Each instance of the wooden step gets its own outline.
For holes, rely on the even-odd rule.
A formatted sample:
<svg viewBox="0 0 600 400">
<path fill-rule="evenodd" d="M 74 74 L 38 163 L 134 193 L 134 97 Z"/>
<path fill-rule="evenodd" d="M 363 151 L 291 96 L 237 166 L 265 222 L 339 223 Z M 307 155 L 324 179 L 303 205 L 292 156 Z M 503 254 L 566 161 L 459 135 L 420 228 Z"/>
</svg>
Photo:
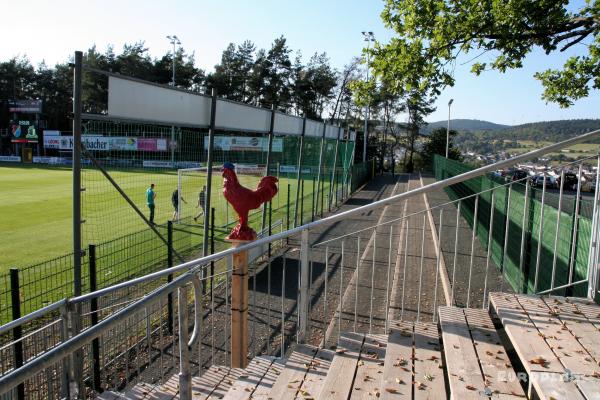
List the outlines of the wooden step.
<svg viewBox="0 0 600 400">
<path fill-rule="evenodd" d="M 266 356 L 258 356 L 254 358 L 244 370 L 243 374 L 237 379 L 226 394 L 224 399 L 231 400 L 244 400 L 252 398 L 254 392 L 269 370 L 274 362 L 275 358 Z"/>
<path fill-rule="evenodd" d="M 350 395 L 350 399 L 371 399 L 380 397 L 380 392 L 383 380 L 384 362 L 386 351 L 387 335 L 365 335 L 355 376 L 353 388 Z"/>
<path fill-rule="evenodd" d="M 600 391 L 600 319 L 600 306 L 585 300 L 560 297 L 549 297 L 531 296 L 502 293 L 491 293 L 490 298 L 490 309 L 499 317 L 520 361 L 528 375 L 529 395 L 544 399 L 570 399 L 579 400 L 597 398 Z"/>
<path fill-rule="evenodd" d="M 362 347 L 365 338 L 365 334 L 353 333 L 342 333 L 338 341 L 338 346 L 334 357 L 327 374 L 320 393 L 316 398 L 324 400 L 329 400 L 348 399 L 351 393 L 356 369 L 358 365 Z"/>
<path fill-rule="evenodd" d="M 238 378 L 245 373 L 243 369 L 220 366 L 212 366 L 200 377 L 192 377 L 192 397 L 194 400 L 217 399 L 222 399 Z"/>
<path fill-rule="evenodd" d="M 478 309 L 465 309 L 454 307 L 440 307 L 438 312 L 442 336 L 447 374 L 451 395 L 455 399 L 481 399 L 482 395 L 487 396 L 500 396 L 507 399 L 520 399 L 525 398 L 525 394 L 518 380 L 505 349 L 501 344 L 500 338 L 487 311 Z"/>
<path fill-rule="evenodd" d="M 308 370 L 305 376 L 299 391 L 300 394 L 308 394 L 304 397 L 310 397 L 310 394 L 318 394 L 321 390 L 335 353 L 334 351 L 325 349 L 319 349 L 312 362 L 312 366 Z"/>
<path fill-rule="evenodd" d="M 432 324 L 392 321 L 390 325 L 390 332 L 387 340 L 382 383 L 380 393 L 381 399 L 442 399 L 447 398 L 443 371 L 440 339 L 437 326 Z"/>
<path fill-rule="evenodd" d="M 455 388 L 460 393 L 467 393 L 465 397 L 478 397 L 480 393 L 487 393 L 504 398 L 523 398 L 525 395 L 506 351 L 487 311 L 479 309 L 464 309 L 441 307 L 440 322 L 443 337 L 444 351 L 446 357 L 447 373 L 451 389 Z"/>
<path fill-rule="evenodd" d="M 252 394 L 252 400 L 269 400 L 269 394 L 275 383 L 278 377 L 281 373 L 284 367 L 285 360 L 280 358 L 276 358 L 262 379 L 257 386 Z"/>
<path fill-rule="evenodd" d="M 308 370 L 314 367 L 313 361 L 319 349 L 315 347 L 307 345 L 298 345 L 287 361 L 283 369 L 277 378 L 268 396 L 269 398 L 282 400 L 289 399 L 295 399 L 297 394 L 303 383 Z"/>
</svg>

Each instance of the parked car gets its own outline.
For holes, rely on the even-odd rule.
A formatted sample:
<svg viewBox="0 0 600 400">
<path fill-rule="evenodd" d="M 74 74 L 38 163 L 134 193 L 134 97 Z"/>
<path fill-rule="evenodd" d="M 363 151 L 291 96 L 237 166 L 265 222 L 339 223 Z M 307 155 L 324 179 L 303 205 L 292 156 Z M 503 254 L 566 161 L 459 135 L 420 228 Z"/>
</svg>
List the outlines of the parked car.
<svg viewBox="0 0 600 400">
<path fill-rule="evenodd" d="M 532 186 L 541 188 L 543 187 L 544 177 L 543 175 L 537 175 L 539 176 L 534 176 L 532 179 Z M 556 180 L 554 177 L 550 176 L 546 175 L 548 176 L 545 176 L 546 184 L 546 188 L 555 188 L 556 186 Z"/>
<path fill-rule="evenodd" d="M 564 179 L 563 190 L 577 190 L 578 179 L 576 174 L 572 173 L 565 173 L 564 175 Z M 561 185 L 561 179 L 559 176 L 557 179 L 557 187 L 561 188 L 560 187 Z"/>
<path fill-rule="evenodd" d="M 529 176 L 527 172 L 522 170 L 514 170 L 511 177 L 511 181 L 521 181 L 521 183 L 525 183 L 524 179 L 528 177 Z"/>
</svg>

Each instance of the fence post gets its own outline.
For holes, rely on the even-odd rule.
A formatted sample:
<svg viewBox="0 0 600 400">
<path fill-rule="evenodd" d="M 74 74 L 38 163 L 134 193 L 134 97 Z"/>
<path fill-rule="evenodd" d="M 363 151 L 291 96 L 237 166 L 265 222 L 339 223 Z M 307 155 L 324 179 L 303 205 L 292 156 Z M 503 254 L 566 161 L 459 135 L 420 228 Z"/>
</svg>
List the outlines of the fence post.
<svg viewBox="0 0 600 400">
<path fill-rule="evenodd" d="M 74 259 L 73 268 L 73 295 L 78 296 L 82 294 L 81 265 L 82 252 L 81 245 L 81 151 L 81 125 L 82 103 L 82 83 L 83 53 L 80 51 L 76 51 L 74 56 L 75 60 L 75 65 L 73 79 L 73 133 L 72 168 L 72 196 L 73 200 L 72 204 L 73 254 Z"/>
<path fill-rule="evenodd" d="M 169 220 L 167 224 L 167 260 L 168 268 L 173 268 L 173 222 Z M 169 293 L 167 297 L 168 297 L 167 308 L 168 314 L 167 318 L 168 324 L 168 330 L 171 335 L 173 334 L 173 293 Z M 173 278 L 173 274 L 169 274 L 167 277 L 167 282 L 172 282 Z"/>
<path fill-rule="evenodd" d="M 211 214 L 210 218 L 211 222 L 210 235 L 210 254 L 215 254 L 215 216 L 216 212 L 215 208 L 211 208 Z M 214 282 L 215 266 L 214 261 L 211 261 L 210 266 L 210 287 L 211 297 L 212 299 L 213 286 Z M 206 285 L 206 280 L 203 280 L 203 285 Z"/>
<path fill-rule="evenodd" d="M 315 193 L 316 183 L 315 177 L 313 175 L 312 180 L 312 192 L 311 196 L 312 200 L 311 207 L 311 221 L 314 221 L 318 206 L 318 193 Z"/>
<path fill-rule="evenodd" d="M 303 225 L 304 221 L 303 215 L 304 207 L 304 184 L 305 182 L 303 178 L 301 181 L 301 188 L 300 192 L 301 194 L 301 198 L 300 203 L 301 201 L 300 208 L 300 225 Z"/>
<path fill-rule="evenodd" d="M 286 229 L 290 230 L 290 196 L 291 186 L 288 182 L 287 189 L 287 195 L 286 214 Z"/>
<path fill-rule="evenodd" d="M 12 317 L 13 320 L 19 319 L 21 315 L 20 286 L 19 281 L 19 268 L 10 268 L 10 275 L 11 295 Z M 24 358 L 23 351 L 23 344 L 21 340 L 22 334 L 22 328 L 20 325 L 13 328 L 14 354 L 15 370 L 23 365 Z M 25 400 L 25 390 L 24 383 L 22 383 L 17 386 L 17 400 Z"/>
<path fill-rule="evenodd" d="M 207 170 L 205 204 L 205 210 L 210 210 L 211 205 L 212 187 L 213 147 L 214 149 L 214 137 L 216 122 L 217 92 L 214 87 L 212 90 L 211 108 L 210 121 L 209 136 L 207 154 Z M 210 219 L 205 211 L 203 231 L 203 256 L 206 256 L 208 251 L 209 227 Z"/>
<path fill-rule="evenodd" d="M 188 343 L 189 342 L 188 309 L 187 307 L 188 293 L 187 287 L 184 285 L 178 288 L 178 318 L 179 342 L 180 370 L 178 375 L 179 381 L 179 391 L 180 399 L 185 400 L 192 400 L 192 384 L 190 366 L 190 351 Z"/>
<path fill-rule="evenodd" d="M 62 399 L 71 399 L 71 381 L 72 367 L 71 369 L 72 357 L 70 356 L 65 356 L 62 361 L 62 367 L 60 391 Z M 68 304 L 68 300 L 60 309 L 61 319 L 61 343 L 66 342 L 69 338 L 69 321 Z"/>
<path fill-rule="evenodd" d="M 318 206 L 320 199 L 320 195 L 322 195 L 321 186 L 321 176 L 323 169 L 323 155 L 327 125 L 328 124 L 324 123 L 323 128 L 321 139 L 319 157 L 319 162 L 317 180 L 317 190 L 316 197 L 317 205 L 315 208 L 313 200 L 312 220 L 310 221 L 314 221 L 315 215 L 318 211 Z M 313 199 L 315 199 L 314 186 L 313 184 Z M 321 207 L 321 217 L 322 215 L 322 206 Z M 322 204 L 322 199 L 320 203 Z"/>
<path fill-rule="evenodd" d="M 301 180 L 303 181 L 302 173 L 303 151 L 304 135 L 305 137 L 307 118 L 303 117 L 302 132 L 300 138 L 300 146 L 298 158 L 297 171 L 296 199 L 295 203 L 294 216 L 294 227 L 298 226 L 298 204 L 300 196 L 300 190 Z"/>
<path fill-rule="evenodd" d="M 230 345 L 231 351 L 231 368 L 245 368 L 247 365 L 248 341 L 248 251 L 244 250 L 233 254 L 233 268 L 231 278 L 231 341 Z M 242 244 L 248 243 L 248 241 L 231 241 L 234 248 Z"/>
<path fill-rule="evenodd" d="M 303 343 L 306 339 L 308 335 L 308 319 L 309 317 L 308 312 L 310 299 L 308 298 L 309 290 L 309 233 L 308 229 L 304 229 L 301 234 L 300 263 L 300 281 L 299 285 L 300 297 L 300 301 L 298 313 L 299 317 L 299 323 L 298 342 Z"/>
<path fill-rule="evenodd" d="M 275 110 L 275 106 L 273 103 L 271 110 L 270 121 L 270 125 L 268 135 L 268 144 L 266 164 L 266 171 L 265 176 L 268 176 L 271 165 L 272 151 L 274 132 Z M 261 230 L 264 230 L 267 217 L 267 204 L 264 202 L 262 212 L 262 217 Z"/>
<path fill-rule="evenodd" d="M 271 236 L 272 234 L 272 201 L 271 199 L 268 203 L 269 210 L 268 215 L 268 223 L 269 225 L 268 230 L 268 236 Z M 272 247 L 271 243 L 269 241 L 268 246 L 268 257 L 270 261 Z"/>
<path fill-rule="evenodd" d="M 103 392 L 101 385 L 100 352 L 99 346 L 100 348 L 99 338 L 92 339 L 92 368 L 93 372 L 92 381 L 92 385 L 94 390 L 99 393 Z M 90 292 L 93 292 L 97 290 L 97 275 L 96 252 L 96 246 L 93 244 L 89 244 L 88 249 L 88 254 L 89 280 Z M 91 321 L 91 325 L 94 326 L 98 324 L 98 299 L 95 297 L 90 300 Z"/>
<path fill-rule="evenodd" d="M 335 148 L 333 166 L 331 179 L 330 184 L 328 207 L 328 211 L 331 211 L 333 196 L 336 189 L 336 177 L 337 177 L 336 173 L 338 158 L 338 151 L 341 132 L 341 128 L 342 127 L 338 126 L 338 131 Z M 337 198 L 337 191 L 335 194 L 336 200 Z M 335 203 L 337 204 L 337 199 Z"/>
</svg>

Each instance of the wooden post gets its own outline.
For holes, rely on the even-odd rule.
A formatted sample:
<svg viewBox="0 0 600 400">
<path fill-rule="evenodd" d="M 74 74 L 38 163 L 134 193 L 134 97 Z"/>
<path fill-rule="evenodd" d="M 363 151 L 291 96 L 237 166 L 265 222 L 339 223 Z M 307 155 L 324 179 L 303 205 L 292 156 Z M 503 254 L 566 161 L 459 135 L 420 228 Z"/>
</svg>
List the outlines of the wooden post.
<svg viewBox="0 0 600 400">
<path fill-rule="evenodd" d="M 245 368 L 248 363 L 247 357 L 248 351 L 248 250 L 233 254 L 232 288 L 231 291 L 231 368 Z M 229 240 L 235 248 L 248 242 L 246 241 Z"/>
</svg>

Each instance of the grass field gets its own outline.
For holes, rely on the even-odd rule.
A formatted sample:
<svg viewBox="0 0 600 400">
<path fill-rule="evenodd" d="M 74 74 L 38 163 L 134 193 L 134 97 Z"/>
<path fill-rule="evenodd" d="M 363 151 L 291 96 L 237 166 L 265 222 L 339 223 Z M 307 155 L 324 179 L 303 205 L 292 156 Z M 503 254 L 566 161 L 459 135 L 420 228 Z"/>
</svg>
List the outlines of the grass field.
<svg viewBox="0 0 600 400">
<path fill-rule="evenodd" d="M 70 168 L 6 166 L 0 165 L 0 229 L 4 234 L 4 240 L 0 241 L 0 274 L 12 267 L 22 267 L 69 253 L 72 249 L 72 203 L 71 172 Z M 95 169 L 85 169 L 82 173 L 82 185 L 85 189 L 82 195 L 83 245 L 91 243 L 99 244 L 129 234 L 148 229 L 141 219 L 102 175 Z M 157 192 L 155 222 L 162 225 L 172 218 L 171 194 L 177 186 L 178 179 L 176 171 L 130 171 L 114 170 L 109 173 L 143 213 L 149 214 L 144 200 L 145 191 L 151 182 L 155 183 Z M 197 211 L 195 207 L 199 190 L 206 182 L 206 175 L 201 173 L 185 175 L 182 184 L 182 196 L 188 203 L 181 206 L 181 217 L 187 220 Z M 210 204 L 216 208 L 215 225 L 223 228 L 218 231 L 224 234 L 227 223 L 234 224 L 236 217 L 222 196 L 222 179 L 219 172 L 213 175 L 213 193 Z M 272 201 L 274 222 L 280 219 L 285 223 L 287 203 L 287 185 L 291 185 L 290 196 L 292 222 L 296 188 L 295 175 L 280 176 L 279 194 Z M 310 217 L 313 200 L 313 180 L 306 180 L 304 188 L 304 220 Z M 240 181 L 248 187 L 255 187 L 260 177 L 250 175 L 239 175 Z M 324 203 L 327 208 L 331 172 L 326 170 L 324 182 Z M 256 211 L 249 220 L 256 231 L 260 229 L 261 213 Z M 199 243 L 202 238 L 195 235 L 194 239 Z"/>
</svg>

